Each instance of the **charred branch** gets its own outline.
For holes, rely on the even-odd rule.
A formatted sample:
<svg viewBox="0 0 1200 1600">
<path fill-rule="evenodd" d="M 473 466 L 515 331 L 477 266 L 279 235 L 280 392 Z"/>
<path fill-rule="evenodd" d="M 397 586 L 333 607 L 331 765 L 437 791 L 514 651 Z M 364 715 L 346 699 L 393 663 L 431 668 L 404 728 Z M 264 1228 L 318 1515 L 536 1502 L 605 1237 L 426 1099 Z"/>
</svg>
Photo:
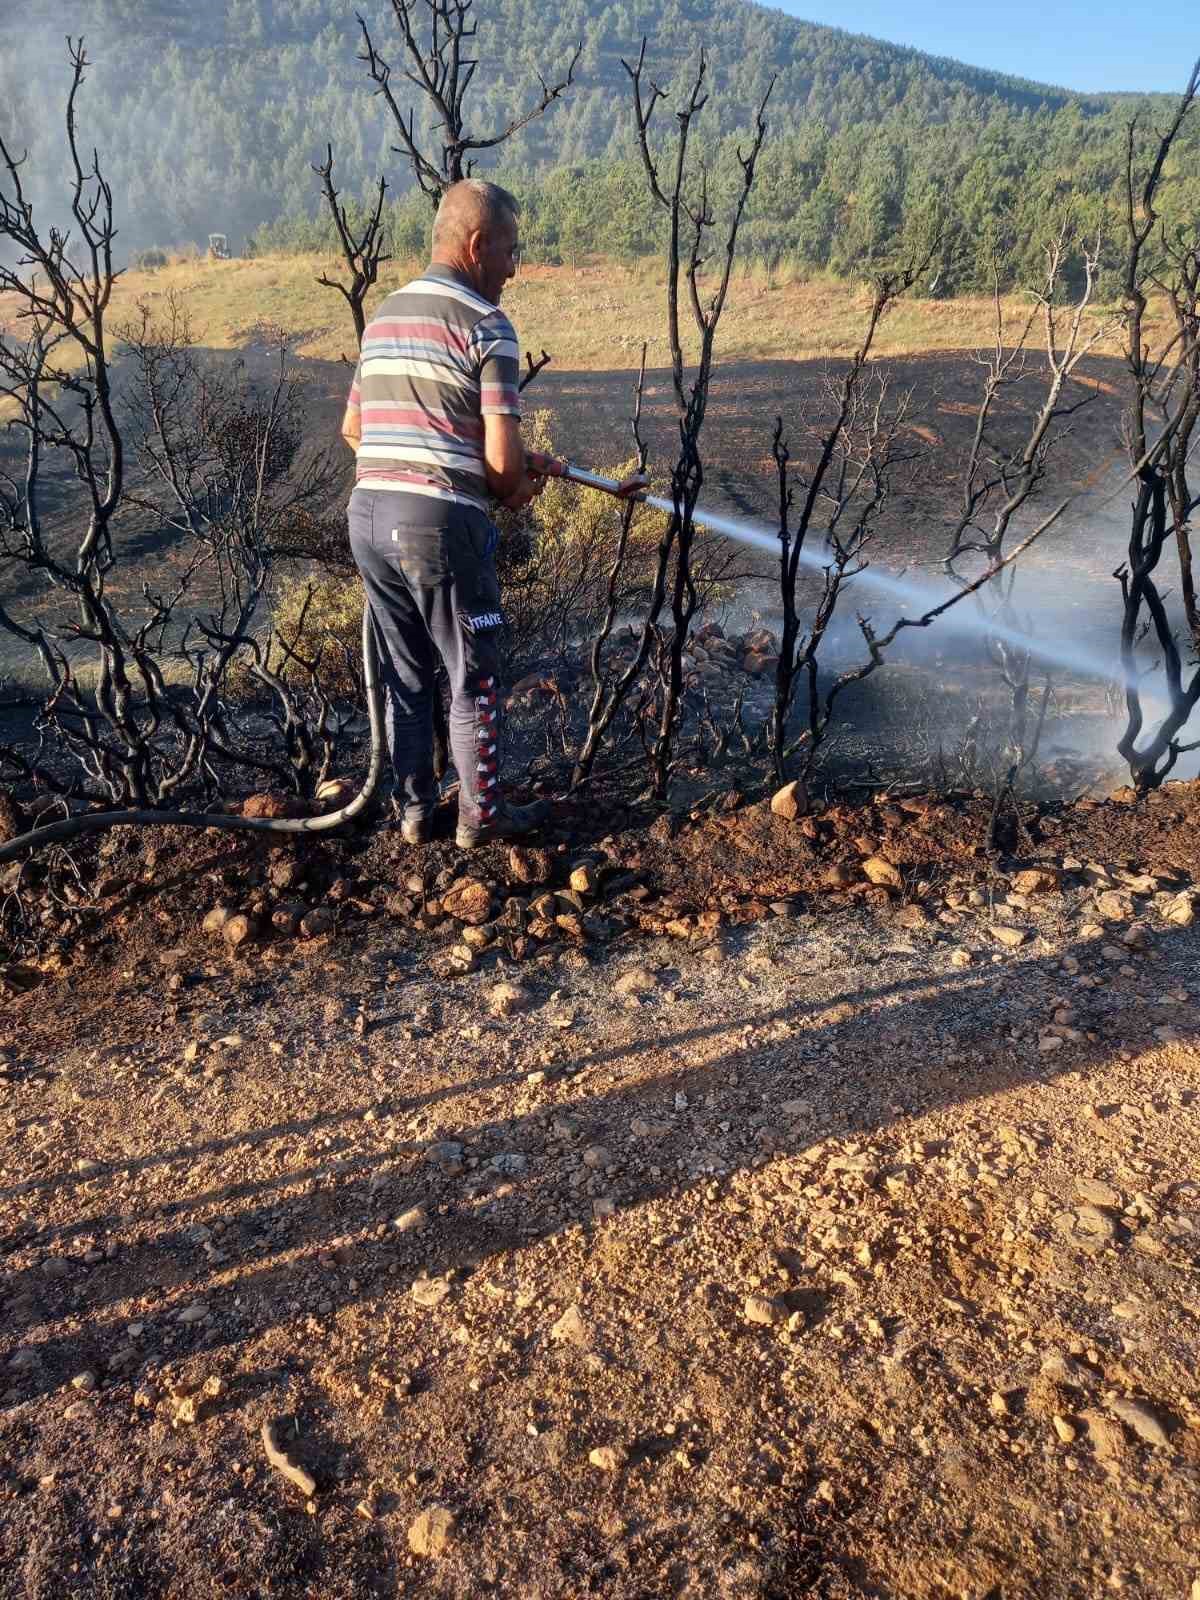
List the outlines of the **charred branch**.
<svg viewBox="0 0 1200 1600">
<path fill-rule="evenodd" d="M 358 16 L 363 49 L 359 56 L 389 111 L 401 142 L 393 148 L 408 161 L 418 186 L 436 206 L 444 189 L 473 173 L 472 152 L 496 149 L 547 112 L 573 85 L 583 45 L 577 45 L 564 73 L 552 80 L 538 73 L 540 93 L 534 103 L 500 129 L 488 134 L 473 133 L 468 126 L 467 98 L 478 67 L 478 58 L 470 53 L 478 25 L 471 19 L 475 0 L 420 0 L 391 0 L 403 53 L 402 77 L 431 112 L 435 137 L 441 145 L 437 153 L 422 147 L 413 106 L 404 110 L 392 84 L 392 67 L 378 51 L 363 16 Z M 428 13 L 423 29 L 420 22 L 421 8 Z"/>
<path fill-rule="evenodd" d="M 841 379 L 830 390 L 830 418 L 817 432 L 813 464 L 797 495 L 791 480 L 791 455 L 778 418 L 773 443 L 779 495 L 779 581 L 783 625 L 769 740 L 778 781 L 785 780 L 788 757 L 802 748 L 806 777 L 831 721 L 832 705 L 818 694 L 818 657 L 838 605 L 844 581 L 860 569 L 872 528 L 890 493 L 892 474 L 905 455 L 899 443 L 909 401 L 906 395 L 889 409 L 886 382 L 876 380 L 869 366 L 878 327 L 895 301 L 926 275 L 942 244 L 937 238 L 898 266 L 877 275 L 863 336 Z M 830 557 L 807 632 L 802 631 L 797 596 L 802 556 L 823 507 L 826 544 Z M 803 678 L 808 684 L 808 725 L 799 743 L 789 749 L 788 732 L 797 685 Z"/>
<path fill-rule="evenodd" d="M 354 227 L 333 183 L 333 146 L 328 144 L 326 162 L 312 168 L 320 179 L 323 197 L 334 224 L 349 277 L 348 283 L 322 275 L 316 280 L 320 285 L 338 291 L 346 301 L 355 327 L 356 347 L 360 345 L 366 327 L 365 304 L 366 296 L 377 281 L 380 266 L 392 258 L 384 252 L 382 221 L 387 186 L 385 177 L 380 178 L 374 207 L 359 227 Z"/>
<path fill-rule="evenodd" d="M 720 267 L 715 286 L 706 291 L 701 275 L 718 222 L 710 203 L 707 170 L 692 165 L 689 151 L 695 120 L 704 107 L 707 60 L 702 49 L 690 87 L 675 114 L 676 130 L 670 186 L 661 179 L 663 160 L 653 151 L 653 115 L 667 94 L 655 84 L 644 86 L 646 43 L 643 39 L 636 63 L 622 62 L 630 81 L 635 127 L 651 200 L 667 210 L 669 221 L 667 253 L 667 320 L 674 392 L 679 416 L 680 447 L 671 472 L 672 509 L 660 541 L 651 596 L 635 659 L 644 665 L 656 644 L 660 688 L 650 790 L 659 802 L 665 800 L 674 763 L 672 751 L 684 686 L 683 655 L 699 600 L 693 565 L 696 507 L 704 479 L 700 443 L 706 418 L 716 333 L 727 296 L 740 228 L 766 132 L 766 109 L 773 87 L 772 81 L 757 109 L 749 151 L 738 152 L 741 180 L 721 237 Z M 682 337 L 680 307 L 685 292 L 700 342 L 694 370 L 688 374 Z M 660 626 L 669 595 L 671 629 Z"/>
<path fill-rule="evenodd" d="M 1149 245 L 1157 230 L 1159 188 L 1176 140 L 1200 95 L 1200 61 L 1194 67 L 1168 126 L 1153 140 L 1144 173 L 1138 175 L 1139 127 L 1136 117 L 1127 128 L 1125 178 L 1125 358 L 1130 381 L 1125 430 L 1135 487 L 1127 561 L 1119 573 L 1123 604 L 1120 655 L 1124 675 L 1126 722 L 1118 747 L 1140 792 L 1161 785 L 1186 747 L 1179 738 L 1200 700 L 1200 664 L 1188 671 L 1166 604 L 1158 569 L 1169 547 L 1174 550 L 1183 594 L 1185 620 L 1193 656 L 1200 647 L 1200 628 L 1192 569 L 1190 516 L 1198 500 L 1190 484 L 1190 457 L 1200 406 L 1200 235 L 1194 222 L 1173 238 L 1164 238 L 1159 263 L 1150 259 Z M 1160 653 L 1167 707 L 1146 736 L 1142 681 L 1134 651 L 1148 625 Z M 1145 322 L 1150 292 L 1156 289 L 1164 295 L 1173 312 L 1174 330 L 1154 346 Z"/>
</svg>

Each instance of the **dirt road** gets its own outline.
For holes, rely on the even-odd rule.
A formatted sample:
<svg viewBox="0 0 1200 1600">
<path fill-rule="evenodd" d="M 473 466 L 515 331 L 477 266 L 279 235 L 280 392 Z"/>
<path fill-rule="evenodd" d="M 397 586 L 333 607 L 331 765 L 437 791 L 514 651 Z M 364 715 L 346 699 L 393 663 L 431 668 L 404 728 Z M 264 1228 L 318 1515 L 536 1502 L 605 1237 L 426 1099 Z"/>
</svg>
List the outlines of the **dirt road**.
<svg viewBox="0 0 1200 1600">
<path fill-rule="evenodd" d="M 3 1015 L 0 1593 L 7 1596 L 869 1596 L 939 1600 L 1191 1595 L 1200 1573 L 1200 1156 L 1200 929 L 1186 921 L 1197 792 L 1166 789 L 1135 860 L 1133 819 L 1111 806 L 1070 813 L 1037 859 L 1066 874 L 1055 892 L 1027 892 L 969 855 L 948 866 L 953 815 L 921 834 L 911 816 L 881 847 L 903 862 L 903 895 L 794 895 L 774 916 L 746 910 L 765 857 L 730 833 L 701 884 L 699 845 L 619 836 L 591 859 L 642 863 L 641 926 L 511 960 L 500 943 L 457 972 L 452 919 L 399 914 L 393 899 L 421 855 L 393 845 L 357 856 L 356 901 L 334 896 L 339 932 L 227 953 L 197 931 L 198 913 L 247 880 L 223 839 L 111 855 L 105 929 L 64 973 L 9 1001 Z M 263 1423 L 302 1477 L 300 1487 L 267 1460 Z M 696 895 L 731 908 L 702 929 Z M 464 864 L 438 845 L 431 864 L 453 878 Z M 679 938 L 645 931 L 674 910 Z"/>
</svg>

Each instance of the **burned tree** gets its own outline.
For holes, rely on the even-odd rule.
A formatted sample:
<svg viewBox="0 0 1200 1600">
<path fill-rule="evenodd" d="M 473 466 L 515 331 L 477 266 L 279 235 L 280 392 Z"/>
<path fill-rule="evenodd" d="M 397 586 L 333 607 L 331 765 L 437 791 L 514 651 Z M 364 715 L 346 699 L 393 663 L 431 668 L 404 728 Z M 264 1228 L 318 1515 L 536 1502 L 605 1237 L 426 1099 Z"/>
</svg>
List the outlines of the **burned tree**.
<svg viewBox="0 0 1200 1600">
<path fill-rule="evenodd" d="M 106 317 L 118 272 L 113 263 L 115 227 L 112 194 L 95 155 L 86 165 L 77 131 L 78 100 L 88 64 L 82 40 L 67 41 L 73 77 L 66 105 L 66 135 L 72 174 L 69 206 L 75 233 L 39 228 L 22 177 L 26 161 L 0 140 L 4 184 L 0 194 L 0 239 L 16 249 L 17 265 L 0 268 L 0 289 L 15 295 L 28 333 L 26 340 L 0 342 L 0 390 L 17 408 L 8 428 L 26 436 L 22 479 L 5 472 L 1 508 L 5 565 L 19 564 L 74 600 L 78 619 L 71 631 L 77 639 L 94 644 L 99 661 L 93 710 L 77 709 L 84 732 L 101 720 L 113 730 L 119 749 L 113 770 L 90 774 L 119 792 L 145 794 L 145 744 L 132 721 L 131 655 L 139 648 L 116 614 L 105 590 L 115 560 L 112 526 L 124 498 L 126 460 L 106 342 Z M 83 491 L 87 512 L 73 553 L 53 551 L 45 529 L 46 473 L 50 458 L 64 461 Z M 0 608 L 0 626 L 39 655 L 54 688 L 46 711 L 72 713 L 73 668 L 65 652 L 38 621 L 22 622 L 8 604 Z"/>
<path fill-rule="evenodd" d="M 876 279 L 864 336 L 840 382 L 831 384 L 832 416 L 818 432 L 814 463 L 802 485 L 798 504 L 782 419 L 777 422 L 772 445 L 778 484 L 779 582 L 783 624 L 769 741 L 777 780 L 786 781 L 788 759 L 803 749 L 803 777 L 807 778 L 832 716 L 832 701 L 821 699 L 818 678 L 819 655 L 847 579 L 860 571 L 873 528 L 890 492 L 893 471 L 910 452 L 901 443 L 910 397 L 890 402 L 887 381 L 871 370 L 870 357 L 878 327 L 892 304 L 926 273 L 941 244 L 936 239 L 897 270 L 881 273 Z M 825 561 L 821 588 L 807 631 L 802 630 L 797 596 L 801 567 L 810 535 L 816 527 L 823 529 Z M 798 680 L 803 676 L 809 685 L 806 728 L 790 748 L 788 730 Z"/>
<path fill-rule="evenodd" d="M 333 182 L 334 149 L 329 144 L 325 162 L 313 168 L 321 180 L 323 196 L 332 219 L 349 276 L 347 284 L 323 274 L 316 280 L 320 285 L 338 291 L 345 298 L 355 328 L 356 348 L 360 347 L 366 324 L 365 299 L 378 278 L 380 266 L 392 258 L 384 253 L 383 211 L 387 187 L 385 178 L 380 177 L 374 206 L 359 223 L 353 221 L 348 210 L 342 203 Z"/>
<path fill-rule="evenodd" d="M 839 697 L 883 666 L 887 650 L 906 629 L 927 627 L 968 598 L 979 606 L 981 636 L 1011 695 L 1006 769 L 998 782 L 992 830 L 1021 773 L 1035 757 L 1049 703 L 1049 679 L 1036 706 L 1032 700 L 1033 646 L 1015 609 L 1013 584 L 1017 559 L 1065 512 L 1073 497 L 1063 498 L 1011 549 L 1011 538 L 1046 479 L 1048 458 L 1096 392 L 1071 388 L 1081 362 L 1115 326 L 1114 319 L 1090 315 L 1098 267 L 1098 247 L 1081 249 L 1080 291 L 1065 300 L 1062 287 L 1074 240 L 1069 226 L 1062 227 L 1047 249 L 1047 274 L 1015 330 L 1006 323 L 997 277 L 994 290 L 996 333 L 994 349 L 980 356 L 985 378 L 963 474 L 961 503 L 943 565 L 958 590 L 917 617 L 901 616 L 885 631 L 858 615 L 866 657 L 821 685 L 819 653 L 847 584 L 868 566 L 869 545 L 896 468 L 913 455 L 907 444 L 909 395 L 889 403 L 886 382 L 867 364 L 878 323 L 894 300 L 925 273 L 938 243 L 924 247 L 897 272 L 878 278 L 863 342 L 833 394 L 832 422 L 819 430 L 815 459 L 798 498 L 781 420 L 772 443 L 777 475 L 781 547 L 780 584 L 784 626 L 770 743 L 779 780 L 786 778 L 786 759 L 802 753 L 801 778 L 808 779 L 814 757 L 832 726 Z M 819 570 L 821 584 L 806 632 L 801 632 L 796 594 L 801 563 Z M 1001 397 L 1025 379 L 1041 385 L 1036 402 L 1017 405 L 1018 427 L 1000 426 Z M 791 702 L 801 673 L 808 683 L 806 724 L 791 746 L 786 743 Z M 1035 358 L 1030 338 L 1039 323 L 1045 340 L 1045 357 Z M 824 533 L 820 556 L 806 548 L 814 527 Z"/>
<path fill-rule="evenodd" d="M 359 57 L 388 108 L 402 143 L 392 148 L 405 159 L 420 190 L 426 195 L 435 211 L 446 187 L 475 173 L 474 152 L 497 149 L 551 109 L 573 85 L 583 43 L 578 44 L 564 73 L 554 83 L 539 75 L 540 98 L 521 115 L 493 134 L 481 136 L 468 132 L 468 95 L 480 62 L 468 53 L 478 28 L 471 16 L 475 0 L 400 0 L 391 0 L 404 54 L 403 74 L 432 118 L 440 151 L 425 146 L 418 132 L 415 107 L 404 111 L 392 85 L 392 68 L 377 49 L 364 18 L 358 17 L 364 47 Z M 382 236 L 376 221 L 356 237 L 338 218 L 337 199 L 331 184 L 332 150 L 328 151 L 327 166 L 316 169 L 322 177 L 326 199 L 334 215 L 354 286 L 369 271 L 374 250 L 374 271 L 355 302 L 341 284 L 330 283 L 350 300 L 360 344 L 364 325 L 360 320 L 362 300 L 377 275 Z M 523 390 L 552 360 L 544 349 L 536 360 L 527 352 Z M 423 44 L 419 22 L 421 5 L 428 11 L 428 31 Z M 376 218 L 382 207 L 384 183 L 382 179 Z"/>
<path fill-rule="evenodd" d="M 963 587 L 971 581 L 965 568 L 974 561 L 998 568 L 1012 531 L 1044 483 L 1050 454 L 1069 434 L 1076 416 L 1099 398 L 1094 388 L 1081 388 L 1076 381 L 1080 364 L 1117 326 L 1117 318 L 1092 313 L 1100 256 L 1100 241 L 1078 242 L 1068 219 L 1046 247 L 1046 271 L 1040 286 L 1029 293 L 1029 309 L 1012 323 L 1005 319 L 998 262 L 993 263 L 994 346 L 978 357 L 985 374 L 962 479 L 961 500 L 944 563 L 947 574 Z M 993 845 L 1005 810 L 1014 803 L 1019 780 L 1037 761 L 1053 688 L 1053 675 L 1047 670 L 1036 696 L 1034 656 L 1015 601 L 1016 568 L 1009 566 L 975 592 L 988 656 L 999 672 L 1009 699 L 1009 723 L 1002 751 L 1003 768 L 996 782 L 990 833 Z M 1031 409 L 1016 401 L 1019 419 L 1016 429 L 1005 428 L 1002 410 L 1011 393 L 1031 383 L 1041 390 Z M 1077 267 L 1078 292 L 1068 297 L 1063 285 L 1071 267 Z M 1040 327 L 1045 352 L 1033 351 L 1032 335 Z"/>
<path fill-rule="evenodd" d="M 114 285 L 115 202 L 96 153 L 85 163 L 78 133 L 78 102 L 88 64 L 82 41 L 69 42 L 72 78 L 66 111 L 72 228 L 41 227 L 24 185 L 24 160 L 0 141 L 0 240 L 16 248 L 17 264 L 0 270 L 0 287 L 14 295 L 25 338 L 0 341 L 0 392 L 16 410 L 8 429 L 23 438 L 23 467 L 0 476 L 0 563 L 21 578 L 0 610 L 0 626 L 39 659 L 50 687 L 39 720 L 59 759 L 50 762 L 7 747 L 2 756 L 9 769 L 62 795 L 139 808 L 164 806 L 195 784 L 219 795 L 232 765 L 286 772 L 232 732 L 224 695 L 233 660 L 246 646 L 269 569 L 271 538 L 295 508 L 320 504 L 334 482 L 326 458 L 300 458 L 300 391 L 282 368 L 266 392 L 202 369 L 176 304 L 157 322 L 146 311 L 124 331 L 108 326 Z M 168 553 L 160 588 L 142 580 L 130 594 L 128 552 L 120 536 L 138 518 Z"/>
<path fill-rule="evenodd" d="M 583 47 L 578 44 L 564 74 L 553 82 L 539 75 L 540 97 L 529 108 L 493 134 L 480 135 L 469 131 L 467 101 L 480 61 L 470 54 L 478 27 L 471 17 L 475 0 L 391 0 L 404 57 L 403 75 L 433 115 L 435 136 L 441 147 L 437 155 L 425 147 L 418 132 L 414 107 L 405 114 L 392 86 L 392 67 L 377 50 L 364 18 L 358 17 L 363 43 L 363 60 L 396 125 L 400 144 L 393 149 L 409 163 L 417 184 L 436 207 L 444 188 L 473 174 L 476 153 L 498 148 L 544 114 L 571 88 Z M 424 31 L 421 24 L 422 7 L 428 14 Z"/>
<path fill-rule="evenodd" d="M 962 477 L 961 499 L 943 565 L 959 592 L 917 618 L 902 618 L 884 633 L 858 617 L 868 656 L 862 663 L 821 684 L 819 655 L 848 583 L 869 565 L 869 547 L 897 469 L 912 458 L 908 394 L 890 399 L 887 380 L 870 363 L 879 323 L 898 297 L 922 279 L 940 246 L 935 236 L 918 245 L 901 266 L 877 277 L 864 336 L 839 385 L 830 384 L 831 421 L 815 430 L 815 446 L 805 452 L 813 463 L 798 486 L 780 421 L 772 444 L 777 471 L 781 546 L 780 589 L 784 623 L 770 741 L 778 780 L 785 779 L 792 756 L 801 755 L 800 776 L 805 780 L 832 724 L 840 694 L 882 666 L 885 648 L 907 627 L 927 626 L 968 595 L 977 606 L 986 652 L 1009 690 L 1011 710 L 1005 773 L 997 782 L 997 813 L 1036 753 L 1049 702 L 1049 679 L 1036 706 L 1033 700 L 1033 652 L 1014 603 L 1015 570 L 1009 541 L 1045 482 L 1049 458 L 1096 391 L 1073 386 L 1081 362 L 1117 324 L 1092 312 L 1099 244 L 1078 245 L 1069 221 L 1060 227 L 1046 249 L 1046 275 L 1016 322 L 1006 319 L 997 270 L 993 277 L 995 344 L 977 358 L 985 373 Z M 806 631 L 801 629 L 796 583 L 805 564 L 817 571 L 820 583 Z M 806 723 L 790 745 L 787 725 L 800 679 L 807 683 Z M 1068 295 L 1063 286 L 1078 257 L 1079 290 Z M 1065 502 L 1036 528 L 1035 537 L 1061 516 Z M 1033 335 L 1040 329 L 1046 351 L 1034 354 Z M 811 548 L 814 531 L 822 535 L 819 553 Z"/>
<path fill-rule="evenodd" d="M 620 674 L 610 674 L 606 669 L 606 649 L 612 636 L 622 597 L 622 577 L 626 564 L 634 521 L 638 508 L 635 500 L 629 500 L 622 508 L 617 541 L 607 576 L 604 610 L 589 652 L 592 693 L 586 732 L 575 762 L 571 786 L 576 787 L 590 778 L 598 754 L 635 681 L 644 669 L 649 652 L 652 635 L 643 628 L 635 657 Z M 648 451 L 640 428 L 645 382 L 646 348 L 643 344 L 631 426 L 636 453 L 636 471 L 645 472 Z"/>
<path fill-rule="evenodd" d="M 993 263 L 994 346 L 978 358 L 984 370 L 982 391 L 962 479 L 960 510 L 954 523 L 944 564 L 949 575 L 960 579 L 963 560 L 974 555 L 992 564 L 1000 558 L 1015 520 L 1044 480 L 1050 451 L 1063 439 L 1067 421 L 1095 399 L 1095 390 L 1072 394 L 1069 388 L 1081 362 L 1116 326 L 1112 317 L 1097 317 L 1088 325 L 1099 265 L 1099 240 L 1080 250 L 1082 287 L 1076 297 L 1063 306 L 1063 280 L 1075 246 L 1070 225 L 1065 223 L 1047 247 L 1045 279 L 1029 295 L 1029 308 L 1014 326 L 1005 319 L 998 262 Z M 1037 360 L 1030 339 L 1039 323 L 1045 344 L 1041 401 L 1018 439 L 1002 437 L 998 426 L 1001 403 L 1009 391 L 1033 375 Z"/>
<path fill-rule="evenodd" d="M 683 657 L 700 598 L 692 559 L 696 540 L 695 513 L 705 477 L 700 447 L 707 412 L 717 330 L 727 298 L 741 224 L 767 129 L 765 114 L 773 83 L 759 102 L 749 151 L 736 153 L 741 176 L 723 231 L 715 279 L 706 285 L 703 272 L 718 224 L 710 192 L 709 170 L 703 160 L 693 163 L 690 147 L 696 121 L 706 102 L 707 59 L 702 49 L 690 88 L 676 114 L 677 134 L 667 179 L 651 142 L 653 118 L 667 91 L 645 77 L 646 42 L 643 38 L 636 64 L 622 61 L 631 83 L 636 134 L 651 201 L 667 213 L 666 308 L 673 391 L 678 415 L 679 449 L 670 477 L 671 510 L 660 538 L 647 608 L 632 661 L 615 677 L 605 675 L 602 650 L 612 625 L 618 574 L 627 550 L 633 510 L 627 508 L 610 583 L 610 606 L 591 654 L 593 697 L 587 733 L 575 767 L 574 783 L 585 780 L 612 722 L 653 655 L 658 681 L 655 732 L 648 751 L 651 793 L 660 803 L 667 797 L 685 680 Z M 686 296 L 699 346 L 693 370 L 689 373 L 684 347 L 682 300 Z M 637 427 L 642 385 L 639 381 L 634 427 L 640 468 L 646 455 Z M 669 604 L 670 627 L 663 620 Z"/>
<path fill-rule="evenodd" d="M 1117 748 L 1128 765 L 1136 789 L 1143 792 L 1161 785 L 1185 750 L 1198 748 L 1179 739 L 1200 699 L 1200 628 L 1192 569 L 1190 518 L 1200 499 L 1193 489 L 1189 458 L 1200 413 L 1200 226 L 1192 219 L 1174 228 L 1160 227 L 1159 205 L 1165 171 L 1174 145 L 1200 94 L 1200 62 L 1196 64 L 1169 126 L 1153 142 L 1144 171 L 1139 175 L 1139 123 L 1133 119 L 1127 133 L 1124 207 L 1126 247 L 1123 290 L 1126 319 L 1125 362 L 1131 379 L 1124 432 L 1135 490 L 1127 561 L 1116 573 L 1124 599 L 1120 647 L 1125 689 L 1126 723 Z M 1165 706 L 1147 733 L 1144 685 L 1136 650 L 1143 637 L 1151 638 L 1158 650 Z M 1172 545 L 1182 593 L 1184 644 L 1168 607 L 1168 590 L 1159 567 Z M 1149 312 L 1155 293 L 1166 299 L 1171 315 L 1166 331 L 1156 335 Z M 1184 651 L 1193 657 L 1185 671 Z"/>
<path fill-rule="evenodd" d="M 521 115 L 490 135 L 477 135 L 468 128 L 469 93 L 480 62 L 469 53 L 478 27 L 472 18 L 473 0 L 391 0 L 404 60 L 402 73 L 433 121 L 432 141 L 440 140 L 440 150 L 426 144 L 418 126 L 415 106 L 405 111 L 392 83 L 392 66 L 379 51 L 363 16 L 358 17 L 363 47 L 360 57 L 391 115 L 401 142 L 392 149 L 406 160 L 417 185 L 435 209 L 446 187 L 474 173 L 474 153 L 498 148 L 551 109 L 572 86 L 583 45 L 577 46 L 564 74 L 554 83 L 539 77 L 541 97 Z M 359 345 L 366 327 L 365 299 L 377 280 L 380 266 L 387 261 L 384 211 L 387 182 L 381 176 L 373 207 L 355 220 L 333 183 L 334 152 L 329 144 L 324 163 L 314 166 L 348 272 L 348 283 L 323 275 L 316 281 L 342 295 L 350 311 Z M 526 384 L 550 361 L 545 351 L 537 362 L 529 356 Z M 427 33 L 422 34 L 421 7 L 427 11 Z"/>
<path fill-rule="evenodd" d="M 478 28 L 471 15 L 475 0 L 390 0 L 403 52 L 403 75 L 434 124 L 428 146 L 419 130 L 415 105 L 405 111 L 392 82 L 393 68 L 380 52 L 362 15 L 358 16 L 363 48 L 359 56 L 388 109 L 401 142 L 392 148 L 408 164 L 417 185 L 435 210 L 446 187 L 474 173 L 474 153 L 497 149 L 550 110 L 572 86 L 583 46 L 578 44 L 564 74 L 552 83 L 539 75 L 540 98 L 506 126 L 489 135 L 475 135 L 468 128 L 468 100 L 480 61 L 469 53 Z M 360 344 L 365 326 L 363 303 L 385 260 L 382 218 L 386 180 L 381 178 L 375 208 L 356 230 L 332 183 L 333 151 L 329 145 L 325 163 L 315 167 L 350 276 L 349 285 L 323 277 L 317 281 L 343 294 L 350 308 Z M 545 351 L 537 363 L 529 356 L 526 384 L 550 361 Z M 422 6 L 428 12 L 426 33 L 421 28 Z"/>
<path fill-rule="evenodd" d="M 291 363 L 284 333 L 273 332 L 273 365 L 264 379 L 252 379 L 239 360 L 230 370 L 209 369 L 197 357 L 182 306 L 169 296 L 164 313 L 154 319 L 143 303 L 137 320 L 120 329 L 121 351 L 132 374 L 125 402 L 131 457 L 143 470 L 126 495 L 128 505 L 155 520 L 186 559 L 176 602 L 189 598 L 191 614 L 181 628 L 161 604 L 160 648 L 176 634 L 175 658 L 189 668 L 192 693 L 169 700 L 174 729 L 192 755 L 189 772 L 202 767 L 207 786 L 220 793 L 219 763 L 229 762 L 271 773 L 286 786 L 308 795 L 326 774 L 330 756 L 329 728 L 336 722 L 319 677 L 320 660 L 308 661 L 273 629 L 264 636 L 258 620 L 281 544 L 299 522 L 318 525 L 344 474 L 329 452 L 303 450 L 305 385 Z M 232 678 L 258 690 L 278 734 L 283 759 L 264 758 L 259 741 L 243 730 L 229 692 Z M 281 656 L 300 671 L 287 676 L 271 669 Z"/>
</svg>

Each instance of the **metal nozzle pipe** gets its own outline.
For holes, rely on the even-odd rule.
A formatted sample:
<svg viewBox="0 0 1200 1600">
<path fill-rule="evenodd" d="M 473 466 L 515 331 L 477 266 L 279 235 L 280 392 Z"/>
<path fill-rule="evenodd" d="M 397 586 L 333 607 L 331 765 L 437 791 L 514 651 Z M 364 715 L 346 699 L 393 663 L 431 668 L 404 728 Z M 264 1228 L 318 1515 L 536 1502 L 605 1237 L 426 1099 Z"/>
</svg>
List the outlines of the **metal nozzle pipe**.
<svg viewBox="0 0 1200 1600">
<path fill-rule="evenodd" d="M 619 481 L 566 462 L 567 469 L 564 476 L 570 481 L 614 495 L 618 494 L 620 489 Z M 636 498 L 642 498 L 639 494 Z"/>
<path fill-rule="evenodd" d="M 529 452 L 527 458 L 530 469 L 544 476 L 560 478 L 613 495 L 619 495 L 620 481 L 602 475 L 560 459 L 537 452 Z M 639 499 L 645 498 L 644 492 L 627 497 Z"/>
</svg>

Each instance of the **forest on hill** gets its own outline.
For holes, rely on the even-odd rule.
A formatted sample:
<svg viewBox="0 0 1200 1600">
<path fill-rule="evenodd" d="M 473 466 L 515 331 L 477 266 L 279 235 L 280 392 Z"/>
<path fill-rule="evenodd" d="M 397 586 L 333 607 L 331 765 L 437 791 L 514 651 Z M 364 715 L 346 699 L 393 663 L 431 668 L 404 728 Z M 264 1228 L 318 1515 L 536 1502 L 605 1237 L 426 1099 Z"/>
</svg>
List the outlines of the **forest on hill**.
<svg viewBox="0 0 1200 1600">
<path fill-rule="evenodd" d="M 736 137 L 772 76 L 771 134 L 745 238 L 759 259 L 849 274 L 869 269 L 913 232 L 940 226 L 947 237 L 937 283 L 946 292 L 985 283 L 997 252 L 1009 282 L 1036 276 L 1044 236 L 1068 211 L 1081 233 L 1102 230 L 1120 180 L 1125 126 L 1134 111 L 1153 112 L 1157 102 L 1128 96 L 1084 97 L 819 26 L 737 0 L 479 0 L 474 124 L 481 132 L 499 128 L 536 98 L 539 72 L 553 81 L 582 40 L 577 82 L 563 102 L 504 147 L 498 175 L 526 199 L 525 242 L 531 257 L 556 261 L 595 251 L 629 258 L 656 247 L 658 221 L 645 206 L 621 61 L 644 35 L 657 81 L 677 76 L 702 40 L 711 56 L 710 95 L 700 123 L 718 178 L 734 176 Z M 36 199 L 62 192 L 61 106 L 68 80 L 63 34 L 82 31 L 94 63 L 80 114 L 87 144 L 96 144 L 118 199 L 125 251 L 203 241 L 211 230 L 227 232 L 237 248 L 309 248 L 324 241 L 312 164 L 332 141 L 345 195 L 364 195 L 385 172 L 394 198 L 391 228 L 398 254 L 420 246 L 429 215 L 392 146 L 395 134 L 359 60 L 355 7 L 346 0 L 220 0 L 188 8 L 173 0 L 64 0 L 51 28 L 14 13 L 0 20 L 0 134 L 31 153 L 26 173 Z M 1200 204 L 1196 134 L 1189 134 L 1165 192 L 1169 212 Z M 376 0 L 363 9 L 383 53 L 399 68 L 399 39 L 387 3 Z"/>
</svg>

